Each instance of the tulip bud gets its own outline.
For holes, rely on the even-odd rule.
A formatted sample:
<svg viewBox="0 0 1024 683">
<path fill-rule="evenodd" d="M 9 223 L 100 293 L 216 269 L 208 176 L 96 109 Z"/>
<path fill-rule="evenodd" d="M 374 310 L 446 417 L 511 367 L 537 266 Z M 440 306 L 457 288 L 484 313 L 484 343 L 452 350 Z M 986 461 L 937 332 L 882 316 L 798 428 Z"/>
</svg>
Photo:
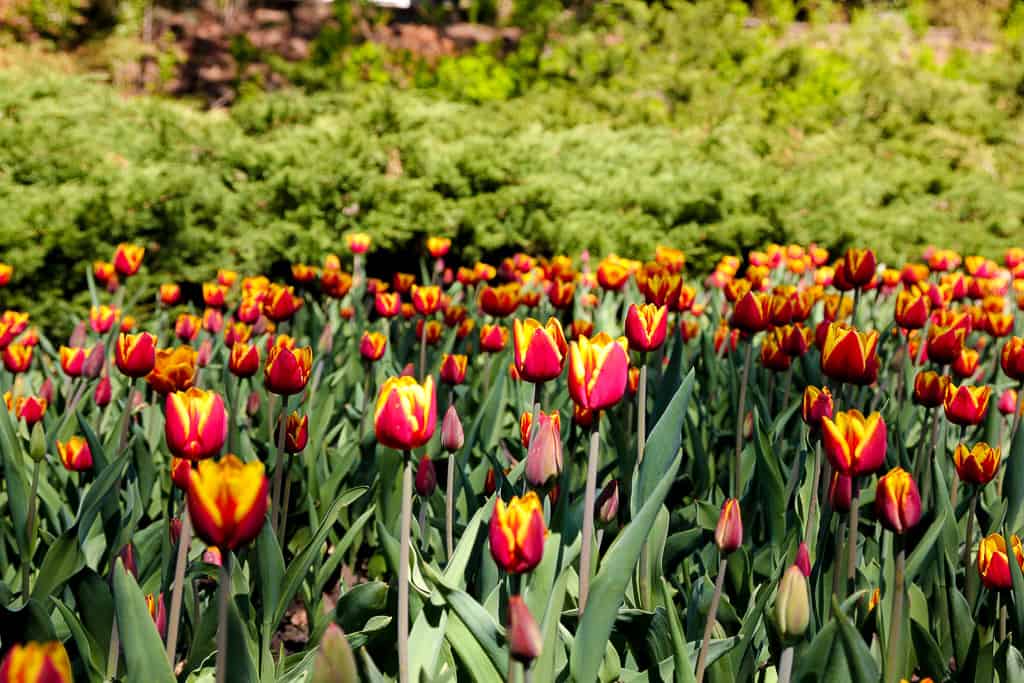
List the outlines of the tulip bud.
<svg viewBox="0 0 1024 683">
<path fill-rule="evenodd" d="M 39 462 L 45 457 L 46 451 L 46 444 L 45 431 L 40 423 L 36 422 L 32 427 L 30 439 L 30 447 L 29 452 L 30 456 L 34 461 Z"/>
<path fill-rule="evenodd" d="M 807 386 L 804 391 L 802 407 L 802 418 L 809 427 L 819 427 L 822 419 L 826 417 L 832 418 L 834 408 L 833 399 L 830 390 L 826 387 L 821 389 L 811 386 Z"/>
<path fill-rule="evenodd" d="M 718 523 L 715 530 L 715 541 L 721 554 L 727 555 L 738 549 L 742 545 L 743 537 L 743 529 L 740 506 L 738 499 L 727 499 L 722 506 Z"/>
<path fill-rule="evenodd" d="M 508 638 L 509 650 L 511 657 L 528 667 L 533 660 L 540 656 L 542 649 L 543 639 L 538 625 L 521 596 L 515 595 L 509 597 L 509 621 Z"/>
<path fill-rule="evenodd" d="M 197 354 L 197 364 L 201 367 L 207 367 L 212 356 L 212 341 L 210 338 L 206 338 L 200 343 Z"/>
<path fill-rule="evenodd" d="M 248 396 L 246 402 L 246 412 L 248 416 L 253 417 L 260 411 L 261 399 L 258 392 L 253 391 Z"/>
<path fill-rule="evenodd" d="M 559 429 L 560 425 L 548 416 L 539 417 L 537 425 L 533 427 L 533 433 L 527 453 L 526 469 L 525 473 L 528 481 L 534 487 L 542 488 L 552 479 L 557 477 L 561 473 L 562 467 L 562 447 Z"/>
<path fill-rule="evenodd" d="M 169 523 L 169 539 L 172 547 L 177 545 L 181 537 L 182 523 L 181 518 L 172 518 Z"/>
<path fill-rule="evenodd" d="M 41 386 L 37 395 L 48 403 L 52 403 L 53 397 L 53 383 L 51 378 L 47 377 Z"/>
<path fill-rule="evenodd" d="M 422 497 L 428 497 L 432 495 L 437 487 L 437 478 L 435 466 L 429 456 L 424 455 L 419 462 L 416 470 L 415 481 L 415 488 L 418 495 Z"/>
<path fill-rule="evenodd" d="M 164 599 L 162 592 L 159 595 L 147 594 L 145 599 L 149 613 L 161 637 L 165 637 L 167 622 L 167 618 Z"/>
<path fill-rule="evenodd" d="M 914 527 L 921 518 L 921 501 L 917 486 L 910 474 L 897 466 L 879 479 L 876 490 L 875 506 L 876 514 L 884 527 L 896 534 L 902 534 Z"/>
<path fill-rule="evenodd" d="M 451 404 L 447 410 L 443 419 L 441 431 L 441 443 L 442 449 L 450 453 L 453 453 L 461 448 L 464 442 L 464 435 L 461 422 L 454 404 Z"/>
<path fill-rule="evenodd" d="M 805 577 L 809 577 L 811 572 L 811 568 L 808 545 L 804 542 L 801 542 L 798 547 L 795 559 L 794 565 L 800 568 L 801 571 Z"/>
<path fill-rule="evenodd" d="M 852 502 L 852 478 L 839 472 L 835 472 L 830 483 L 828 494 L 831 507 L 838 512 L 844 513 L 849 512 Z"/>
<path fill-rule="evenodd" d="M 208 546 L 202 556 L 202 561 L 205 563 L 217 566 L 222 566 L 222 554 L 220 550 L 217 546 Z"/>
<path fill-rule="evenodd" d="M 122 560 L 125 570 L 137 579 L 138 577 L 138 572 L 133 545 L 130 543 L 122 547 L 117 556 Z"/>
<path fill-rule="evenodd" d="M 1011 415 L 1015 412 L 1018 400 L 1017 391 L 1011 388 L 1007 388 L 1000 396 L 998 403 L 998 408 L 1001 414 L 1006 415 Z"/>
<path fill-rule="evenodd" d="M 91 349 L 82 366 L 82 376 L 90 378 L 95 378 L 99 376 L 102 370 L 105 360 L 105 348 L 103 343 L 99 342 Z"/>
<path fill-rule="evenodd" d="M 609 525 L 616 521 L 619 507 L 619 485 L 618 480 L 612 480 L 603 489 L 597 499 L 595 505 L 595 514 L 601 524 Z"/>
<path fill-rule="evenodd" d="M 327 627 L 313 661 L 310 683 L 357 683 L 359 679 L 358 673 L 351 648 L 343 631 L 337 624 L 332 622 Z"/>
<path fill-rule="evenodd" d="M 796 565 L 792 565 L 787 569 L 782 578 L 776 598 L 775 615 L 780 634 L 784 641 L 798 639 L 805 633 L 809 624 L 810 614 L 809 598 L 807 580 L 801 568 Z"/>
<path fill-rule="evenodd" d="M 109 377 L 105 375 L 101 378 L 96 387 L 94 394 L 94 402 L 99 407 L 105 407 L 110 401 L 112 397 L 112 389 Z"/>
<path fill-rule="evenodd" d="M 319 338 L 317 347 L 319 355 L 326 355 L 331 353 L 333 349 L 334 337 L 334 333 L 333 326 L 327 323 L 324 327 Z"/>
</svg>

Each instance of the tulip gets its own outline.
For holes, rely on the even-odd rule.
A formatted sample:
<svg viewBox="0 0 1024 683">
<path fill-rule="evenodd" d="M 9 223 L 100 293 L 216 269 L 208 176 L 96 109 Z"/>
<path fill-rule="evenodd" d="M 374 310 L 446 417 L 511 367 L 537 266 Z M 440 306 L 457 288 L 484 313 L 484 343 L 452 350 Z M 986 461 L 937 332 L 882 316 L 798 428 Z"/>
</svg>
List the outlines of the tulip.
<svg viewBox="0 0 1024 683">
<path fill-rule="evenodd" d="M 153 370 L 146 377 L 146 381 L 153 390 L 163 395 L 178 391 L 183 391 L 192 386 L 196 370 L 197 360 L 197 352 L 189 346 L 180 346 L 174 349 L 163 349 L 156 351 Z"/>
<path fill-rule="evenodd" d="M 299 283 L 304 284 L 312 282 L 319 276 L 319 272 L 316 267 L 305 264 L 296 263 L 291 265 L 291 271 L 293 280 Z"/>
<path fill-rule="evenodd" d="M 239 342 L 234 344 L 231 348 L 228 367 L 230 372 L 237 377 L 242 378 L 254 376 L 260 366 L 260 356 L 258 346 Z"/>
<path fill-rule="evenodd" d="M 550 288 L 547 291 L 548 299 L 555 308 L 562 310 L 568 309 L 572 304 L 574 299 L 576 286 L 574 282 L 557 279 L 551 282 Z"/>
<path fill-rule="evenodd" d="M 800 541 L 793 565 L 798 567 L 805 577 L 809 577 L 811 572 L 811 566 L 808 547 L 806 542 Z"/>
<path fill-rule="evenodd" d="M 99 407 L 105 407 L 110 401 L 112 397 L 112 387 L 108 376 L 104 375 L 97 384 L 94 394 L 94 402 Z"/>
<path fill-rule="evenodd" d="M 146 248 L 139 246 L 126 243 L 121 243 L 116 248 L 113 259 L 113 264 L 118 273 L 124 276 L 130 276 L 135 274 L 140 267 Z"/>
<path fill-rule="evenodd" d="M 832 323 L 828 328 L 821 355 L 821 369 L 826 376 L 837 381 L 861 385 L 872 384 L 877 377 L 879 362 L 877 353 L 878 335 L 877 331 L 861 332 L 850 326 L 840 323 Z"/>
<path fill-rule="evenodd" d="M 570 337 L 573 339 L 577 339 L 582 336 L 591 336 L 593 332 L 594 326 L 593 322 L 589 320 L 578 319 L 574 319 L 571 324 L 570 329 Z"/>
<path fill-rule="evenodd" d="M 556 417 L 560 414 L 555 410 L 550 417 L 538 411 L 537 427 L 531 429 L 531 425 L 526 428 L 531 431 L 526 440 L 528 444 L 525 473 L 528 482 L 534 487 L 543 488 L 553 479 L 559 476 L 562 470 L 562 446 L 560 432 L 560 419 Z"/>
<path fill-rule="evenodd" d="M 182 341 L 186 342 L 190 342 L 196 339 L 202 327 L 202 320 L 197 316 L 186 313 L 181 313 L 176 320 L 174 329 L 176 337 Z"/>
<path fill-rule="evenodd" d="M 449 252 L 451 245 L 451 238 L 431 236 L 427 238 L 426 244 L 429 254 L 435 259 L 443 258 Z"/>
<path fill-rule="evenodd" d="M 982 582 L 987 588 L 997 590 L 1008 589 L 1012 587 L 1012 576 L 1009 563 L 1009 555 L 1005 538 L 1001 534 L 995 533 L 981 539 L 979 546 L 977 560 L 977 567 Z M 1010 541 L 1013 555 L 1019 566 L 1024 570 L 1024 549 L 1018 536 L 1012 535 Z"/>
<path fill-rule="evenodd" d="M 5 368 L 10 372 L 16 374 L 26 372 L 30 366 L 33 354 L 33 347 L 24 345 L 17 343 L 11 343 L 3 351 L 3 363 Z"/>
<path fill-rule="evenodd" d="M 245 323 L 241 322 L 230 322 L 224 329 L 224 342 L 227 347 L 232 347 L 237 343 L 243 343 L 248 342 L 252 334 L 252 327 Z M 331 327 L 329 325 L 324 327 L 325 332 Z"/>
<path fill-rule="evenodd" d="M 0 287 L 4 287 L 9 284 L 13 274 L 13 266 L 6 263 L 0 263 Z"/>
<path fill-rule="evenodd" d="M 508 329 L 499 325 L 493 325 L 485 323 L 481 326 L 480 333 L 480 347 L 482 352 L 494 353 L 502 350 L 506 346 L 508 339 Z"/>
<path fill-rule="evenodd" d="M 162 638 L 166 636 L 167 618 L 163 596 L 162 593 L 156 596 L 148 593 L 145 597 L 148 612 L 153 620 L 156 627 Z"/>
<path fill-rule="evenodd" d="M 968 378 L 972 376 L 976 373 L 979 362 L 979 352 L 965 347 L 954 362 L 952 368 L 955 374 L 961 378 Z"/>
<path fill-rule="evenodd" d="M 598 282 L 603 289 L 610 291 L 617 291 L 621 289 L 628 280 L 632 272 L 628 262 L 613 255 L 611 255 L 599 263 L 597 269 L 597 278 Z"/>
<path fill-rule="evenodd" d="M 715 541 L 720 553 L 724 555 L 730 554 L 742 546 L 743 538 L 743 526 L 740 505 L 737 499 L 731 498 L 723 502 L 719 519 L 714 533 Z"/>
<path fill-rule="evenodd" d="M 896 301 L 895 314 L 895 319 L 898 324 L 905 329 L 919 329 L 925 326 L 930 310 L 930 300 L 918 290 L 904 290 L 899 293 Z"/>
<path fill-rule="evenodd" d="M 285 396 L 295 394 L 303 390 L 308 382 L 312 366 L 312 349 L 308 347 L 293 349 L 275 344 L 269 351 L 264 368 L 264 385 L 270 392 Z"/>
<path fill-rule="evenodd" d="M 540 383 L 556 378 L 560 375 L 566 358 L 567 344 L 561 325 L 553 316 L 542 326 L 540 322 L 532 318 L 522 320 L 516 319 L 513 323 L 514 363 L 521 378 L 529 382 Z M 481 342 L 483 346 L 483 336 Z"/>
<path fill-rule="evenodd" d="M 629 362 L 627 352 L 627 343 L 624 337 L 614 339 L 603 332 L 591 339 L 583 337 L 572 343 L 569 352 L 569 392 L 575 403 L 592 411 L 604 410 L 618 402 L 625 392 Z"/>
<path fill-rule="evenodd" d="M 609 525 L 617 520 L 619 505 L 619 485 L 618 480 L 611 480 L 602 490 L 596 501 L 595 508 L 595 516 L 601 524 Z"/>
<path fill-rule="evenodd" d="M 39 389 L 38 396 L 49 404 L 52 403 L 54 391 L 52 379 L 48 376 Z"/>
<path fill-rule="evenodd" d="M 194 387 L 184 391 L 179 391 L 168 394 L 165 403 L 165 435 L 169 451 L 177 457 L 195 461 L 211 457 L 219 453 L 227 437 L 228 421 L 222 397 L 216 392 L 202 390 Z"/>
<path fill-rule="evenodd" d="M 949 377 L 941 375 L 933 371 L 921 371 L 915 376 L 913 400 L 917 404 L 930 408 L 942 405 L 947 388 L 950 383 Z"/>
<path fill-rule="evenodd" d="M 835 471 L 832 477 L 829 487 L 828 496 L 831 507 L 836 511 L 845 513 L 850 511 L 852 503 L 852 478 Z"/>
<path fill-rule="evenodd" d="M 638 285 L 644 295 L 646 302 L 658 306 L 667 306 L 679 299 L 682 286 L 682 281 L 680 277 L 671 273 L 656 271 L 652 273 L 648 267 L 637 271 Z"/>
<path fill-rule="evenodd" d="M 507 505 L 500 498 L 496 501 L 489 525 L 490 546 L 492 557 L 498 565 L 510 574 L 518 574 L 530 571 L 539 564 L 542 557 L 547 531 L 545 525 L 540 500 L 535 492 L 529 491 L 522 498 L 514 497 Z"/>
<path fill-rule="evenodd" d="M 875 512 L 879 520 L 885 528 L 897 534 L 903 534 L 914 527 L 919 521 L 922 513 L 920 496 L 918 488 L 911 475 L 900 467 L 895 467 L 878 480 L 875 499 Z"/>
<path fill-rule="evenodd" d="M 437 487 L 437 480 L 436 469 L 432 461 L 429 456 L 423 455 L 418 464 L 416 471 L 414 482 L 415 489 L 418 495 L 422 497 L 428 497 L 432 495 Z"/>
<path fill-rule="evenodd" d="M 502 318 L 514 313 L 520 304 L 520 287 L 518 283 L 510 283 L 495 287 L 487 286 L 482 289 L 479 296 L 479 307 L 485 313 L 492 316 Z"/>
<path fill-rule="evenodd" d="M 443 418 L 440 437 L 442 450 L 452 454 L 462 448 L 464 440 L 464 435 L 462 425 L 455 407 L 453 403 L 448 408 Z"/>
<path fill-rule="evenodd" d="M 886 425 L 880 414 L 876 412 L 866 417 L 857 409 L 837 413 L 834 420 L 828 417 L 822 417 L 823 445 L 830 462 L 836 471 L 849 477 L 872 473 L 878 469 L 884 461 L 887 445 L 887 434 Z"/>
<path fill-rule="evenodd" d="M 220 332 L 224 323 L 223 314 L 219 309 L 213 308 L 208 308 L 204 310 L 201 320 L 201 328 L 214 335 Z"/>
<path fill-rule="evenodd" d="M 118 368 L 125 375 L 134 378 L 147 376 L 153 370 L 156 360 L 156 337 L 152 334 L 144 332 L 136 335 L 120 334 L 115 349 L 115 361 Z"/>
<path fill-rule="evenodd" d="M 349 250 L 354 254 L 365 254 L 373 242 L 371 236 L 365 233 L 359 232 L 354 232 L 346 235 L 346 239 Z"/>
<path fill-rule="evenodd" d="M 927 353 L 930 360 L 940 365 L 946 365 L 952 363 L 959 355 L 963 347 L 968 331 L 965 327 L 956 324 L 948 326 L 937 324 L 933 321 L 927 336 Z"/>
<path fill-rule="evenodd" d="M 814 334 L 812 329 L 800 323 L 794 324 L 781 328 L 781 348 L 788 355 L 793 358 L 803 356 L 810 348 L 814 341 Z"/>
<path fill-rule="evenodd" d="M 529 667 L 531 662 L 542 654 L 543 638 L 538 625 L 521 596 L 512 594 L 509 598 L 509 624 L 507 636 L 511 658 L 522 663 L 524 667 Z"/>
<path fill-rule="evenodd" d="M 292 454 L 299 453 L 306 447 L 308 440 L 308 416 L 302 414 L 301 417 L 297 411 L 288 415 L 285 421 L 285 425 L 284 443 L 286 452 Z"/>
<path fill-rule="evenodd" d="M 468 362 L 468 356 L 459 354 L 448 354 L 446 353 L 442 355 L 442 360 L 440 370 L 440 381 L 451 386 L 462 384 L 465 380 Z"/>
<path fill-rule="evenodd" d="M 216 282 L 206 282 L 202 284 L 202 294 L 205 305 L 214 308 L 219 308 L 224 306 L 227 294 L 228 288 Z"/>
<path fill-rule="evenodd" d="M 1001 414 L 1006 415 L 1011 415 L 1016 411 L 1018 399 L 1018 395 L 1016 390 L 1008 388 L 1001 393 L 998 403 L 998 408 Z"/>
<path fill-rule="evenodd" d="M 387 447 L 406 451 L 423 446 L 433 435 L 436 423 L 436 396 L 432 377 L 428 375 L 421 385 L 411 377 L 393 377 L 386 380 L 380 391 L 376 404 L 374 416 L 375 435 L 379 443 Z"/>
<path fill-rule="evenodd" d="M 354 683 L 360 680 L 354 657 L 347 638 L 341 628 L 333 621 L 328 624 L 314 658 L 310 678 L 310 683 Z"/>
<path fill-rule="evenodd" d="M 229 454 L 217 461 L 210 459 L 202 460 L 192 472 L 187 497 L 188 510 L 194 524 L 196 533 L 206 543 L 231 550 L 241 547 L 256 537 L 263 525 L 268 505 L 268 481 L 264 473 L 263 463 L 257 460 L 245 464 L 235 456 Z"/>
<path fill-rule="evenodd" d="M 361 357 L 370 362 L 375 362 L 381 358 L 385 351 L 387 343 L 387 337 L 381 333 L 368 331 L 364 331 L 361 339 L 359 348 Z"/>
<path fill-rule="evenodd" d="M 413 285 L 411 292 L 411 299 L 416 311 L 422 315 L 431 315 L 439 309 L 441 301 L 441 288 L 435 285 L 425 286 L 419 286 Z"/>
<path fill-rule="evenodd" d="M 303 299 L 294 295 L 294 287 L 272 284 L 268 289 L 267 294 L 262 303 L 262 311 L 271 321 L 282 322 L 290 319 L 303 304 Z"/>
<path fill-rule="evenodd" d="M 782 349 L 782 341 L 785 330 L 781 328 L 774 328 L 767 334 L 762 343 L 760 351 L 760 358 L 762 366 L 770 370 L 777 372 L 781 372 L 790 368 L 793 359 Z"/>
<path fill-rule="evenodd" d="M 191 461 L 183 458 L 172 457 L 171 468 L 170 474 L 172 483 L 178 488 L 184 491 L 187 491 L 189 484 L 193 467 Z"/>
<path fill-rule="evenodd" d="M 239 321 L 247 324 L 251 324 L 255 323 L 259 320 L 262 313 L 262 302 L 257 299 L 243 296 L 243 297 L 236 311 L 235 316 Z"/>
<path fill-rule="evenodd" d="M 404 294 L 410 292 L 416 280 L 414 274 L 398 272 L 393 274 L 392 281 L 392 285 L 397 292 Z"/>
<path fill-rule="evenodd" d="M 68 347 L 62 345 L 59 350 L 60 364 L 64 373 L 70 377 L 77 377 L 82 374 L 82 370 L 86 357 L 86 349 L 79 347 Z"/>
<path fill-rule="evenodd" d="M 58 641 L 44 643 L 30 642 L 23 644 L 14 644 L 7 653 L 0 667 L 0 683 L 73 683 L 71 664 L 63 645 Z"/>
<path fill-rule="evenodd" d="M 822 419 L 826 417 L 831 418 L 833 415 L 834 407 L 832 395 L 828 387 L 818 388 L 811 386 L 807 386 L 804 391 L 802 405 L 802 419 L 810 427 L 820 427 Z"/>
<path fill-rule="evenodd" d="M 1000 358 L 1000 362 L 1004 373 L 1009 377 L 1019 382 L 1024 382 L 1024 338 L 1014 336 L 1009 338 L 1005 343 L 1001 351 Z"/>
<path fill-rule="evenodd" d="M 861 249 L 849 248 L 837 265 L 835 275 L 837 289 L 848 289 L 863 288 L 871 282 L 875 275 L 877 262 L 874 252 L 869 249 Z"/>
<path fill-rule="evenodd" d="M 975 444 L 970 450 L 965 444 L 958 444 L 954 452 L 954 464 L 958 475 L 961 481 L 979 486 L 983 486 L 993 479 L 998 471 L 1001 455 L 1000 448 L 995 448 L 986 443 L 982 442 Z"/>
<path fill-rule="evenodd" d="M 159 288 L 159 299 L 161 304 L 165 306 L 173 306 L 180 300 L 181 294 L 180 286 L 174 283 L 162 283 Z"/>
<path fill-rule="evenodd" d="M 985 417 L 991 392 L 991 386 L 974 386 L 962 385 L 958 387 L 950 383 L 946 388 L 943 404 L 947 419 L 951 422 L 962 426 L 979 424 Z"/>
<path fill-rule="evenodd" d="M 92 468 L 93 462 L 91 451 L 89 446 L 85 439 L 79 436 L 73 436 L 65 442 L 58 441 L 56 442 L 59 458 L 67 470 L 72 471 L 86 471 Z"/>
<path fill-rule="evenodd" d="M 666 307 L 649 304 L 638 305 L 634 303 L 629 306 L 625 323 L 626 336 L 629 342 L 629 346 L 633 351 L 644 352 L 656 350 L 664 343 L 667 333 L 667 320 L 668 316 Z"/>
<path fill-rule="evenodd" d="M 798 639 L 805 634 L 810 621 L 810 601 L 806 575 L 800 567 L 795 564 L 786 569 L 780 582 L 775 605 L 775 616 L 781 639 L 786 642 Z"/>
<path fill-rule="evenodd" d="M 747 334 L 753 334 L 767 329 L 770 323 L 770 314 L 769 307 L 770 299 L 769 295 L 751 291 L 748 291 L 736 301 L 730 321 L 731 326 Z"/>
<path fill-rule="evenodd" d="M 320 280 L 321 290 L 328 296 L 337 299 L 343 298 L 350 290 L 353 283 L 353 279 L 351 275 L 345 272 L 338 270 L 331 270 L 325 269 L 322 274 Z"/>
<path fill-rule="evenodd" d="M 21 396 L 14 398 L 10 392 L 5 392 L 3 396 L 4 402 L 9 412 L 14 416 L 16 420 L 24 419 L 28 427 L 31 427 L 42 419 L 46 411 L 48 403 L 45 399 L 35 396 Z"/>
</svg>

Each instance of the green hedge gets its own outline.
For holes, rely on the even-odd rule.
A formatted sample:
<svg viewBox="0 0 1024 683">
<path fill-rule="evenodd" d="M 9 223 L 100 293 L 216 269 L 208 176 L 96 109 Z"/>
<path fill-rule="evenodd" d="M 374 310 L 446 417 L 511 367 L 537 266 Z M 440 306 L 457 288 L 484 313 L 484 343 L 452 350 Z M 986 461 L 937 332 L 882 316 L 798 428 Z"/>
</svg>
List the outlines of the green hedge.
<svg viewBox="0 0 1024 683">
<path fill-rule="evenodd" d="M 667 11 L 630 4 L 550 48 L 535 66 L 538 76 L 517 98 L 477 103 L 436 86 L 406 90 L 363 82 L 332 92 L 252 95 L 228 112 L 202 113 L 180 102 L 126 97 L 88 78 L 12 71 L 0 73 L 0 257 L 16 265 L 14 285 L 2 293 L 4 306 L 27 307 L 45 326 L 62 328 L 85 300 L 84 269 L 123 239 L 148 245 L 144 282 L 208 279 L 218 266 L 282 272 L 288 260 L 320 260 L 353 227 L 370 231 L 383 250 L 399 251 L 430 233 L 451 234 L 467 259 L 514 250 L 618 252 L 646 258 L 658 241 L 685 247 L 698 269 L 719 256 L 772 241 L 816 241 L 837 248 L 853 243 L 874 246 L 886 260 L 915 256 L 927 242 L 994 255 L 1023 233 L 1021 97 L 1024 69 L 1020 54 L 1004 47 L 988 57 L 957 54 L 941 68 L 921 49 L 896 59 L 898 33 L 880 21 L 858 20 L 837 49 L 824 50 L 780 40 L 770 29 L 744 29 L 742 14 L 713 3 Z M 401 175 L 389 174 L 389 157 L 401 159 Z"/>
</svg>

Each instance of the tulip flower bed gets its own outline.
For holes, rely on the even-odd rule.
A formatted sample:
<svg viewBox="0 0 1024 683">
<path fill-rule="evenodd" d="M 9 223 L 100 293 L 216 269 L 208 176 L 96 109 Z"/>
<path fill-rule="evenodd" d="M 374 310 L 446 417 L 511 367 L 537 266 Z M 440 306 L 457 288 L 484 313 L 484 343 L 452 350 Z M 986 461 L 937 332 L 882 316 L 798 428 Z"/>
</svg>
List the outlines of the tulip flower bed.
<svg viewBox="0 0 1024 683">
<path fill-rule="evenodd" d="M 1019 310 L 1024 308 L 1024 249 L 1007 249 L 1004 264 L 931 247 L 918 263 L 882 264 L 868 248 L 831 255 L 819 247 L 777 246 L 721 260 L 710 274 L 688 272 L 684 252 L 659 245 L 648 261 L 514 255 L 497 265 L 458 263 L 448 238 L 427 239 L 419 274 L 395 272 L 387 282 L 365 275 L 373 239 L 353 232 L 344 258 L 329 253 L 321 266 L 293 263 L 291 283 L 224 270 L 201 287 L 202 301 L 183 301 L 181 282 L 148 291 L 133 278 L 147 255 L 129 243 L 93 266 L 86 281 L 93 303 L 66 341 L 48 339 L 18 310 L 0 316 L 5 410 L 0 410 L 3 527 L 0 537 L 0 681 L 530 681 L 780 681 L 1023 680 L 1024 435 L 1020 424 L 1024 350 Z M 137 320 L 131 312 L 153 307 L 157 315 Z M 0 265 L 0 283 L 10 279 L 12 266 Z"/>
</svg>

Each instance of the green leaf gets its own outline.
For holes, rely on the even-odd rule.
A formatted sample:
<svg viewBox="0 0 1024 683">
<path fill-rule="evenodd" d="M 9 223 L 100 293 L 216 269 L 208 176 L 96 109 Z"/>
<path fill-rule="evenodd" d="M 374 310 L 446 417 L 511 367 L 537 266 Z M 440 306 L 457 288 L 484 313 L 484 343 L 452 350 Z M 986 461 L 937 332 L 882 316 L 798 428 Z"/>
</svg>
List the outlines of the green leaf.
<svg viewBox="0 0 1024 683">
<path fill-rule="evenodd" d="M 128 680 L 137 681 L 174 683 L 175 679 L 164 650 L 162 641 L 146 605 L 145 599 L 138 585 L 124 567 L 122 561 L 118 558 L 114 571 L 114 596 L 119 634 L 125 657 L 125 664 Z"/>
<path fill-rule="evenodd" d="M 1024 633 L 1024 573 L 1017 562 L 1008 562 L 1011 570 L 1013 606 L 1012 612 L 1014 620 L 1014 632 L 1018 634 Z M 1008 599 L 1011 594 L 1005 593 L 1004 594 Z"/>
<path fill-rule="evenodd" d="M 269 524 L 264 523 L 255 544 L 255 567 L 261 604 L 262 620 L 262 635 L 268 644 L 276 625 L 273 621 L 280 598 L 280 592 L 285 571 L 284 564 L 284 559 L 276 537 Z"/>
<path fill-rule="evenodd" d="M 847 616 L 839 610 L 835 610 L 835 616 L 838 623 L 841 638 L 852 680 L 856 683 L 875 683 L 880 680 L 881 674 L 877 663 L 868 647 Z"/>
<path fill-rule="evenodd" d="M 673 483 L 682 458 L 681 454 L 676 455 L 681 437 L 678 432 L 681 416 L 676 421 L 675 438 L 661 441 L 660 448 L 670 448 L 674 457 L 667 468 L 660 473 L 657 485 L 644 500 L 643 505 L 633 520 L 619 534 L 601 562 L 601 567 L 590 588 L 590 598 L 579 624 L 570 658 L 570 667 L 576 680 L 590 681 L 596 678 L 602 660 L 593 654 L 603 651 L 610 635 L 626 589 L 643 546 L 654 523 L 655 518 Z M 650 460 L 656 463 L 664 459 L 663 452 L 650 451 Z M 678 391 L 688 393 L 686 387 L 692 387 L 692 373 Z M 671 404 L 661 420 L 670 419 L 674 411 Z M 649 465 L 645 456 L 644 469 Z"/>
<path fill-rule="evenodd" d="M 675 393 L 661 417 L 652 430 L 645 446 L 643 462 L 634 478 L 630 503 L 632 518 L 636 517 L 640 510 L 657 487 L 662 483 L 680 448 L 682 441 L 682 426 L 694 385 L 695 376 L 692 368 Z"/>
<path fill-rule="evenodd" d="M 938 515 L 918 542 L 916 546 L 907 559 L 905 573 L 905 580 L 907 584 L 912 583 L 920 574 L 932 552 L 933 547 L 941 534 L 946 523 L 946 507 L 940 507 Z"/>
<path fill-rule="evenodd" d="M 344 502 L 343 498 L 338 498 L 331 506 L 321 521 L 319 528 L 303 549 L 292 561 L 288 566 L 283 579 L 282 588 L 271 623 L 276 625 L 280 621 L 295 595 L 298 591 L 311 566 L 322 556 L 322 547 L 329 533 Z"/>
<path fill-rule="evenodd" d="M 692 668 L 688 643 L 686 642 L 681 622 L 671 596 L 669 583 L 662 577 L 660 582 L 662 599 L 668 619 L 673 651 L 674 671 L 674 677 L 675 683 L 693 683 L 696 679 Z"/>
<path fill-rule="evenodd" d="M 86 493 L 81 505 L 78 521 L 78 536 L 80 544 L 85 544 L 90 530 L 102 507 L 110 500 L 111 492 L 115 490 L 130 461 L 129 457 L 121 457 L 110 463 L 100 472 Z M 116 492 L 113 497 L 116 501 Z"/>
<path fill-rule="evenodd" d="M 472 672 L 473 679 L 480 683 L 503 683 L 504 679 L 503 674 L 499 673 L 504 665 L 498 666 L 488 655 L 477 639 L 474 632 L 461 619 L 458 614 L 453 612 L 449 614 L 447 622 L 446 637 L 452 648 L 457 654 L 464 666 L 466 671 Z"/>
<path fill-rule="evenodd" d="M 85 565 L 86 559 L 78 540 L 76 533 L 71 529 L 62 534 L 50 547 L 43 560 L 32 594 L 33 598 L 45 604 L 46 598 L 58 590 Z"/>
<path fill-rule="evenodd" d="M 1007 496 L 1008 505 L 1006 526 L 1010 533 L 1020 531 L 1024 525 L 1024 420 L 1021 420 L 1016 432 L 1012 437 L 1012 445 L 1007 464 L 1004 483 L 1004 490 Z"/>
</svg>

